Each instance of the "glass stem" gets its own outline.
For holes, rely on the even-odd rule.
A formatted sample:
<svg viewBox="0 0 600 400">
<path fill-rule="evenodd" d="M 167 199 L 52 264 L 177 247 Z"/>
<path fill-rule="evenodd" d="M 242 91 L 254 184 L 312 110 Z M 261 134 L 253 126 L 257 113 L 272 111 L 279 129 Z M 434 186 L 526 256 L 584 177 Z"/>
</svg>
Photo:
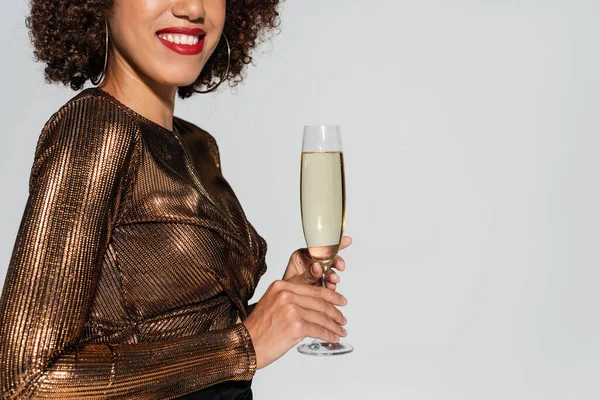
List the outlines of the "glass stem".
<svg viewBox="0 0 600 400">
<path fill-rule="evenodd" d="M 321 277 L 321 285 L 322 287 L 326 287 L 326 274 L 328 270 L 331 266 L 332 265 L 332 261 L 328 261 L 326 262 L 320 263 L 323 271 L 323 273 Z"/>
<path fill-rule="evenodd" d="M 322 287 L 326 287 L 326 270 L 324 266 L 322 264 L 323 272 L 323 273 L 321 277 L 321 285 Z M 315 349 L 318 349 L 320 346 L 321 340 L 319 339 L 313 339 L 313 342 L 312 340 L 311 345 L 315 347 Z"/>
</svg>

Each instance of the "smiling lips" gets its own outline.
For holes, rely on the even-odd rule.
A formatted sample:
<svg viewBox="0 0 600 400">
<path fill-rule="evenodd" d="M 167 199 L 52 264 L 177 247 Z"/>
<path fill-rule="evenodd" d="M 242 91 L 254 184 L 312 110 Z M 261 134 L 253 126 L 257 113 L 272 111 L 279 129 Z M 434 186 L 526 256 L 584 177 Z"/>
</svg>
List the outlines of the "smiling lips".
<svg viewBox="0 0 600 400">
<path fill-rule="evenodd" d="M 177 53 L 185 55 L 195 55 L 201 53 L 204 43 L 204 39 L 206 34 L 204 30 L 197 28 L 175 27 L 168 27 L 160 30 L 156 32 L 158 39 L 166 46 Z"/>
</svg>

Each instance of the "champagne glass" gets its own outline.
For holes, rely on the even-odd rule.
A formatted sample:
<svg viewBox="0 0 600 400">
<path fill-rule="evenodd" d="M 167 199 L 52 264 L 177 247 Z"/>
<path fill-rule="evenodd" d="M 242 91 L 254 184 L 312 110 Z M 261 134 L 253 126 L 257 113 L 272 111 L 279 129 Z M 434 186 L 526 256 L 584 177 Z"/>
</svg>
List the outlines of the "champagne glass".
<svg viewBox="0 0 600 400">
<path fill-rule="evenodd" d="M 336 259 L 343 233 L 345 221 L 345 178 L 340 128 L 336 125 L 309 125 L 304 127 L 301 162 L 301 181 L 300 188 L 302 223 L 305 238 L 309 252 L 313 260 L 319 262 L 323 269 L 321 284 L 325 288 L 326 280 L 326 272 Z M 337 355 L 349 353 L 354 349 L 351 345 L 344 343 L 329 343 L 317 339 L 308 344 L 303 344 L 297 347 L 300 353 L 310 355 Z"/>
</svg>

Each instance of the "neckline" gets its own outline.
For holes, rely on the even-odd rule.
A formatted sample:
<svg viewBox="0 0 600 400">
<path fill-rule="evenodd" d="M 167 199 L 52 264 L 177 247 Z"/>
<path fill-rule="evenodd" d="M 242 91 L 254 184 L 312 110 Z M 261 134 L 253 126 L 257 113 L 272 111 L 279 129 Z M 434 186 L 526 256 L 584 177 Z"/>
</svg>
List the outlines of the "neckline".
<svg viewBox="0 0 600 400">
<path fill-rule="evenodd" d="M 149 125 L 158 129 L 169 133 L 173 135 L 179 133 L 176 127 L 176 123 L 177 117 L 173 116 L 172 126 L 173 124 L 173 130 L 170 130 L 155 122 L 146 117 L 132 109 L 123 103 L 107 91 L 98 87 L 93 87 L 86 89 L 88 90 L 97 92 L 99 94 L 108 98 L 118 106 L 118 107 L 131 114 L 136 118 Z"/>
</svg>

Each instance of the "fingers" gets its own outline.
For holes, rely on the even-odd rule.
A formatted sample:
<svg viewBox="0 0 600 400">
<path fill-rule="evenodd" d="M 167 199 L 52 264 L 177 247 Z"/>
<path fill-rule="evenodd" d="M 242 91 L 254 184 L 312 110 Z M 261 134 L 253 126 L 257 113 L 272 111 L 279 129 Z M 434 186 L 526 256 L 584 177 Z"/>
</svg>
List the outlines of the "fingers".
<svg viewBox="0 0 600 400">
<path fill-rule="evenodd" d="M 334 271 L 331 269 L 329 269 L 326 274 L 326 287 L 331 290 L 336 290 L 337 286 L 337 285 L 341 280 L 340 276 Z M 317 276 L 321 277 L 321 272 L 319 272 Z M 318 280 L 319 284 L 320 282 L 320 277 Z M 321 271 L 320 267 L 318 271 Z M 313 285 L 316 282 L 312 282 Z"/>
<path fill-rule="evenodd" d="M 333 267 L 339 271 L 344 271 L 346 266 L 344 260 L 339 256 L 334 262 L 327 272 L 327 275 L 329 278 L 330 274 L 337 275 L 332 269 Z M 318 262 L 310 264 L 312 268 L 306 272 L 315 277 L 319 278 L 322 276 L 323 268 Z M 339 283 L 339 280 L 333 282 L 335 283 Z"/>
<path fill-rule="evenodd" d="M 352 244 L 352 238 L 349 236 L 343 236 L 341 241 L 340 244 L 340 250 L 341 250 L 348 247 Z"/>
<path fill-rule="evenodd" d="M 321 326 L 328 330 L 335 335 L 343 337 L 347 336 L 347 331 L 341 326 L 333 320 L 324 314 L 310 310 L 300 309 L 300 315 L 303 320 L 308 323 Z"/>
<path fill-rule="evenodd" d="M 320 264 L 315 264 L 315 262 L 306 248 L 300 248 L 293 252 L 288 263 L 288 269 L 287 269 L 283 279 L 296 283 L 314 284 L 320 281 L 323 269 Z M 344 271 L 346 268 L 346 264 L 344 259 L 338 255 L 337 255 L 330 268 L 328 269 L 335 269 L 339 271 Z M 352 239 L 348 236 L 343 236 L 340 242 L 340 250 L 346 248 L 352 244 Z M 340 282 L 334 277 L 330 282 L 332 284 L 336 284 Z M 335 289 L 335 285 L 327 285 L 327 287 Z M 296 275 L 303 275 L 297 279 Z"/>
<path fill-rule="evenodd" d="M 339 271 L 344 271 L 346 266 L 345 260 L 343 258 L 338 256 L 335 260 L 332 266 L 332 268 L 334 268 L 338 270 Z"/>
<path fill-rule="evenodd" d="M 330 269 L 327 273 L 326 276 L 327 276 L 326 283 L 326 287 L 331 290 L 336 290 L 337 286 L 337 283 L 341 282 L 340 281 L 340 276 Z"/>
<path fill-rule="evenodd" d="M 310 267 L 304 270 L 303 273 L 297 275 L 285 280 L 290 283 L 301 284 L 305 284 L 312 285 L 320 281 L 322 276 L 322 269 L 318 263 L 313 263 Z"/>
<path fill-rule="evenodd" d="M 347 320 L 343 315 L 331 302 L 337 300 L 341 305 L 347 302 L 343 296 L 333 291 L 321 287 L 293 284 L 283 281 L 277 281 L 272 286 L 278 291 L 276 301 L 280 307 L 285 310 L 285 315 L 289 321 L 288 325 L 293 328 L 295 336 L 299 338 L 308 336 L 332 342 L 338 342 L 340 337 L 344 337 L 348 334 L 342 326 L 346 324 Z"/>
<path fill-rule="evenodd" d="M 318 286 L 293 284 L 288 283 L 284 289 L 289 290 L 297 294 L 305 296 L 320 298 L 334 305 L 343 306 L 347 304 L 347 299 L 342 295 L 334 291 Z"/>
<path fill-rule="evenodd" d="M 328 282 L 336 284 L 340 282 L 340 278 L 338 274 L 334 271 L 330 269 L 330 270 L 327 271 L 326 275 L 326 279 Z"/>
<path fill-rule="evenodd" d="M 321 281 L 323 271 L 322 267 L 317 261 L 311 264 L 310 268 L 306 269 L 303 273 L 289 279 L 288 278 L 288 282 L 293 283 L 300 283 L 312 285 Z M 341 279 L 337 273 L 330 268 L 326 273 L 326 279 L 327 283 L 333 284 L 333 287 L 328 286 L 326 287 L 335 289 L 335 285 L 339 283 Z M 341 265 L 341 267 L 337 267 L 341 270 L 345 269 L 345 264 L 343 260 L 339 262 L 336 261 L 337 264 Z"/>
<path fill-rule="evenodd" d="M 324 341 L 332 343 L 338 343 L 340 339 L 340 336 L 334 333 L 320 325 L 306 322 L 303 324 L 303 328 L 302 337 L 309 337 L 323 340 Z"/>
<path fill-rule="evenodd" d="M 322 299 L 314 297 L 292 294 L 281 300 L 284 301 L 288 301 L 300 307 L 305 310 L 312 312 L 316 312 L 322 315 L 338 325 L 345 325 L 346 319 L 340 311 L 330 303 Z"/>
<path fill-rule="evenodd" d="M 342 306 L 347 304 L 347 300 L 340 294 L 328 288 L 318 286 L 295 283 L 285 280 L 277 280 L 271 284 L 252 312 L 243 322 L 252 340 L 256 354 L 256 361 L 257 369 L 263 368 L 282 356 L 293 346 L 306 337 L 311 337 L 334 343 L 339 342 L 340 338 L 348 335 L 342 325 L 346 324 L 346 319 L 335 306 Z M 332 286 L 336 283 L 327 282 Z"/>
<path fill-rule="evenodd" d="M 293 252 L 291 256 L 290 257 L 290 262 L 295 261 L 299 264 L 309 264 L 313 262 L 309 252 L 307 248 L 300 248 Z"/>
</svg>

